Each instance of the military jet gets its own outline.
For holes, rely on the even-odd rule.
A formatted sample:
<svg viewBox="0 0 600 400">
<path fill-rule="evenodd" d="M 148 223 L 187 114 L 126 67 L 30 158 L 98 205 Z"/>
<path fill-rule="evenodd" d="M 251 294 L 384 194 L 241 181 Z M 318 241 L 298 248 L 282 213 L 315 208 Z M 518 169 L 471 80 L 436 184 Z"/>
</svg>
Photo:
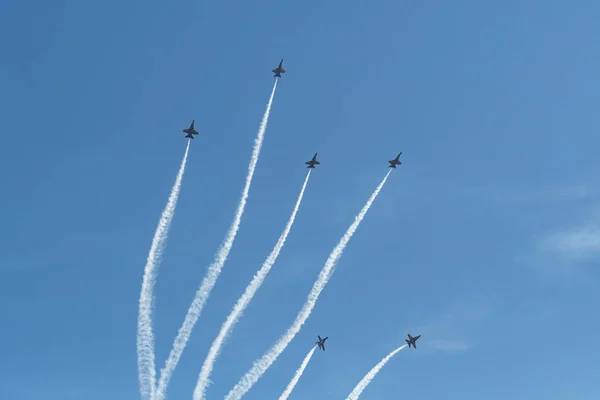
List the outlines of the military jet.
<svg viewBox="0 0 600 400">
<path fill-rule="evenodd" d="M 317 344 L 319 348 L 325 351 L 325 347 L 324 344 L 328 337 L 322 338 L 318 334 L 318 341 L 314 343 Z"/>
<path fill-rule="evenodd" d="M 393 160 L 389 160 L 388 163 L 390 163 L 390 168 L 396 168 L 396 165 L 401 165 L 402 163 L 399 159 L 402 154 L 402 152 L 400 152 L 397 157 Z"/>
<path fill-rule="evenodd" d="M 304 163 L 308 165 L 307 168 L 315 168 L 315 165 L 319 165 L 320 163 L 320 162 L 316 160 L 317 154 L 316 152 L 315 154 L 311 160 Z"/>
<path fill-rule="evenodd" d="M 287 71 L 283 68 L 282 67 L 283 59 L 282 59 L 279 64 L 279 66 L 275 69 L 272 70 L 273 73 L 275 73 L 274 77 L 281 77 L 280 73 L 284 73 Z"/>
<path fill-rule="evenodd" d="M 193 135 L 197 135 L 198 133 L 194 128 L 194 126 L 195 120 L 193 120 L 189 128 L 187 129 L 183 129 L 183 132 L 187 133 L 186 138 L 194 139 Z"/>
<path fill-rule="evenodd" d="M 414 337 L 409 334 L 408 333 L 408 338 L 410 339 L 405 339 L 410 349 L 411 345 L 416 349 L 416 341 L 422 336 L 420 335 Z"/>
</svg>

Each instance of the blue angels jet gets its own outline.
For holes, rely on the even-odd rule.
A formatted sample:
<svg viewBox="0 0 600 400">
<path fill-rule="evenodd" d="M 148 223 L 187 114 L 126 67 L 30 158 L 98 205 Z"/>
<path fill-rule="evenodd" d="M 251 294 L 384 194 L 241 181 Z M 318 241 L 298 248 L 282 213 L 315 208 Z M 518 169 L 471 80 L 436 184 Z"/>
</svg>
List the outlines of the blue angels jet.
<svg viewBox="0 0 600 400">
<path fill-rule="evenodd" d="M 284 59 L 282 59 L 279 64 L 279 66 L 275 69 L 272 70 L 273 73 L 275 73 L 274 77 L 281 77 L 280 73 L 285 73 L 286 71 L 282 66 L 283 60 Z"/>
<path fill-rule="evenodd" d="M 183 129 L 183 132 L 187 133 L 186 138 L 194 139 L 193 135 L 197 135 L 198 133 L 194 128 L 194 126 L 195 120 L 193 120 L 189 128 L 187 129 Z"/>
<path fill-rule="evenodd" d="M 408 333 L 408 338 L 410 339 L 405 339 L 410 349 L 411 346 L 416 349 L 416 341 L 422 336 L 420 335 L 414 337 L 409 334 Z"/>
<path fill-rule="evenodd" d="M 322 338 L 318 334 L 318 341 L 314 343 L 317 344 L 319 348 L 325 351 L 325 347 L 324 344 L 328 337 Z"/>
<path fill-rule="evenodd" d="M 402 163 L 399 159 L 402 154 L 402 152 L 400 152 L 397 157 L 393 160 L 389 160 L 388 163 L 390 163 L 390 168 L 396 168 L 397 165 L 401 165 Z"/>
<path fill-rule="evenodd" d="M 304 163 L 308 165 L 307 168 L 315 168 L 315 165 L 319 165 L 320 163 L 320 162 L 316 160 L 317 154 L 316 152 L 315 154 L 311 160 Z"/>
</svg>

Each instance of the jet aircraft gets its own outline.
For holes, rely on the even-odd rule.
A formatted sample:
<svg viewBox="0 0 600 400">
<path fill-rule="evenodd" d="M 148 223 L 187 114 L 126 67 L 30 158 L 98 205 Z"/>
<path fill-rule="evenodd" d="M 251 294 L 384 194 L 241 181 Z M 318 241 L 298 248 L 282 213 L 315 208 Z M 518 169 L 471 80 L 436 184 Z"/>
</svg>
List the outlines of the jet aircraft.
<svg viewBox="0 0 600 400">
<path fill-rule="evenodd" d="M 402 154 L 402 152 L 400 152 L 397 157 L 393 160 L 389 160 L 388 163 L 390 163 L 390 168 L 396 168 L 396 165 L 401 165 L 402 163 L 399 159 Z"/>
<path fill-rule="evenodd" d="M 311 160 L 304 163 L 308 165 L 307 168 L 315 168 L 315 165 L 319 165 L 320 163 L 320 162 L 316 160 L 317 154 L 316 152 L 315 154 Z"/>
<path fill-rule="evenodd" d="M 410 349 L 411 345 L 416 349 L 416 341 L 422 336 L 420 335 L 414 337 L 409 334 L 408 333 L 408 338 L 410 339 L 405 339 Z"/>
<path fill-rule="evenodd" d="M 325 351 L 325 347 L 324 344 L 328 337 L 322 338 L 318 334 L 318 341 L 314 343 L 317 344 L 319 348 Z"/>
<path fill-rule="evenodd" d="M 275 69 L 272 70 L 273 73 L 275 73 L 274 77 L 281 77 L 280 73 L 285 73 L 286 71 L 282 66 L 283 60 L 284 59 L 282 59 L 279 64 L 279 66 Z"/>
<path fill-rule="evenodd" d="M 183 132 L 187 133 L 186 138 L 194 139 L 193 135 L 197 135 L 198 133 L 194 128 L 194 126 L 195 120 L 193 120 L 189 128 L 187 129 L 183 129 Z"/>
</svg>

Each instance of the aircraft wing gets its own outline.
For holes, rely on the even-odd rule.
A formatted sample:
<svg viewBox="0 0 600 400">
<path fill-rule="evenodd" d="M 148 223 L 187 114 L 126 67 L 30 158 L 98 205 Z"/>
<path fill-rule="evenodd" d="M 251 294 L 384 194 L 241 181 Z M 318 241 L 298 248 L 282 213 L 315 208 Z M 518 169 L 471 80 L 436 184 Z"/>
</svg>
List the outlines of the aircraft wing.
<svg viewBox="0 0 600 400">
<path fill-rule="evenodd" d="M 411 341 L 414 339 L 409 333 L 408 336 Z"/>
<path fill-rule="evenodd" d="M 325 347 L 324 342 L 321 346 L 323 350 L 324 351 L 325 351 Z"/>
</svg>

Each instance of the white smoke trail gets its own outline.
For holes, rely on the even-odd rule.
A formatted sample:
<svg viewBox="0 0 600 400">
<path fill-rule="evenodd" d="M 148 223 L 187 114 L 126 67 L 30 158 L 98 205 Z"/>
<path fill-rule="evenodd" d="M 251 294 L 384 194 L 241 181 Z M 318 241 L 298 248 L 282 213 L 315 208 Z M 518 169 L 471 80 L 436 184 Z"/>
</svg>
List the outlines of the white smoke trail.
<svg viewBox="0 0 600 400">
<path fill-rule="evenodd" d="M 390 170 L 371 196 L 365 205 L 334 249 L 331 253 L 312 288 L 305 303 L 293 323 L 274 345 L 259 360 L 255 361 L 251 369 L 242 377 L 231 391 L 226 395 L 226 400 L 237 400 L 250 390 L 283 351 L 299 331 L 311 313 L 321 292 L 325 287 L 333 272 L 335 265 L 341 256 L 345 247 L 363 219 L 388 178 L 391 171 Z"/>
<path fill-rule="evenodd" d="M 153 289 L 155 285 L 158 269 L 160 265 L 163 251 L 167 241 L 170 225 L 173 218 L 181 186 L 191 141 L 189 139 L 180 168 L 166 206 L 163 211 L 153 238 L 144 271 L 143 279 L 139 302 L 137 342 L 138 369 L 141 395 L 143 399 L 152 399 L 156 388 L 156 380 L 154 340 L 152 328 Z"/>
<path fill-rule="evenodd" d="M 194 393 L 194 399 L 198 400 L 205 398 L 207 387 L 210 383 L 209 379 L 217 357 L 226 339 L 263 282 L 277 258 L 284 245 L 293 224 L 298 211 L 310 176 L 311 170 L 309 169 L 293 211 L 284 230 L 273 249 L 261 267 L 236 303 L 232 311 L 223 324 L 217 336 L 213 342 L 206 358 L 203 364 L 201 371 Z"/>
<path fill-rule="evenodd" d="M 287 399 L 295 387 L 297 383 L 302 375 L 307 365 L 315 351 L 318 346 L 314 346 L 309 352 L 306 356 L 293 378 L 288 385 L 285 390 L 280 397 L 279 400 L 287 400 Z"/>
<path fill-rule="evenodd" d="M 366 387 L 367 387 L 377 374 L 394 355 L 407 346 L 408 345 L 404 344 L 390 353 L 371 369 L 356 386 L 346 399 L 347 400 L 357 400 Z"/>
<path fill-rule="evenodd" d="M 213 262 L 210 266 L 194 298 L 183 323 L 179 330 L 171 351 L 160 376 L 155 400 L 164 400 L 167 386 L 181 356 L 191 335 L 192 331 L 215 284 L 232 247 L 233 243 L 238 231 L 249 193 L 250 187 L 259 156 L 277 84 L 276 79 L 262 120 L 256 137 L 243 191 L 234 219 L 225 239 L 221 245 Z"/>
</svg>

